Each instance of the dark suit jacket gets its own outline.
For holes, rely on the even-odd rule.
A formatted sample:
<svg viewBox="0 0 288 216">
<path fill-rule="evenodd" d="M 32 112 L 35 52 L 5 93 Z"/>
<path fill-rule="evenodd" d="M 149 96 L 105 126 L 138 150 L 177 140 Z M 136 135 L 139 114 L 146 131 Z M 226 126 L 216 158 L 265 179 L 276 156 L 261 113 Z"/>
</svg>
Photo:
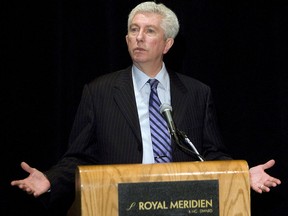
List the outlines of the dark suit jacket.
<svg viewBox="0 0 288 216">
<path fill-rule="evenodd" d="M 76 166 L 80 164 L 109 164 L 142 163 L 142 141 L 132 80 L 131 66 L 127 69 L 108 74 L 98 78 L 84 87 L 82 98 L 78 110 L 70 138 L 70 147 L 62 160 L 54 167 L 46 173 L 52 185 L 51 197 L 55 193 L 55 198 L 59 198 L 58 195 L 67 193 L 74 189 L 74 174 Z M 173 109 L 173 118 L 178 129 L 184 131 L 201 154 L 208 160 L 230 159 L 226 152 L 221 140 L 216 121 L 214 105 L 212 101 L 210 88 L 204 84 L 192 78 L 176 73 L 169 71 L 171 86 L 171 101 Z M 174 145 L 173 156 L 173 161 L 193 161 L 198 159 L 186 153 Z"/>
</svg>

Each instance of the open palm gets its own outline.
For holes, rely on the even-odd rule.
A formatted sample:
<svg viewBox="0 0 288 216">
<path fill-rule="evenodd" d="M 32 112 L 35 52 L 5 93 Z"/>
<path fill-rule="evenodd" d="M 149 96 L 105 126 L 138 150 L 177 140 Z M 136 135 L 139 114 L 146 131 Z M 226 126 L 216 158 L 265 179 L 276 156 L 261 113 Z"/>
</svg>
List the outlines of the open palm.
<svg viewBox="0 0 288 216">
<path fill-rule="evenodd" d="M 249 173 L 250 171 L 250 180 L 251 188 L 255 191 L 259 193 L 265 192 L 269 192 L 270 191 L 270 187 L 275 187 L 280 184 L 281 184 L 281 181 L 278 179 L 269 175 L 265 172 L 265 170 L 271 168 L 273 165 L 274 167 L 275 161 L 273 160 L 269 160 L 269 161 L 264 164 L 263 164 L 250 168 Z"/>
<path fill-rule="evenodd" d="M 29 194 L 33 194 L 35 198 L 36 197 L 37 197 L 44 193 L 48 191 L 50 187 L 50 183 L 49 181 L 43 173 L 36 169 L 29 166 L 27 163 L 23 162 L 21 164 L 22 169 L 29 173 L 29 175 L 26 179 L 12 181 L 11 184 L 13 186 L 17 186 L 24 191 L 25 191 Z"/>
</svg>

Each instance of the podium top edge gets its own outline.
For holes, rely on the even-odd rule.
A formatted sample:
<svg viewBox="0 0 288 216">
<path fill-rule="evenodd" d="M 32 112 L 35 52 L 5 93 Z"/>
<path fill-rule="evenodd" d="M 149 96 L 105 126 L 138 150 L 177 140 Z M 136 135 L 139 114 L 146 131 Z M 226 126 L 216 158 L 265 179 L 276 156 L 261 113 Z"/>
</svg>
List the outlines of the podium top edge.
<svg viewBox="0 0 288 216">
<path fill-rule="evenodd" d="M 129 168 L 133 169 L 133 167 L 136 168 L 141 168 L 139 167 L 148 168 L 154 168 L 161 167 L 165 168 L 183 166 L 183 167 L 187 166 L 208 167 L 206 168 L 212 167 L 210 168 L 217 167 L 221 167 L 225 170 L 225 167 L 241 167 L 242 170 L 250 169 L 246 160 L 218 160 L 216 161 L 209 161 L 199 162 L 201 161 L 181 162 L 162 163 L 144 164 L 139 163 L 131 164 L 106 164 L 84 165 L 80 165 L 77 167 L 78 171 L 82 171 L 86 170 L 87 171 L 93 169 L 108 169 L 109 167 L 115 169 L 120 169 L 125 168 L 123 169 Z"/>
</svg>

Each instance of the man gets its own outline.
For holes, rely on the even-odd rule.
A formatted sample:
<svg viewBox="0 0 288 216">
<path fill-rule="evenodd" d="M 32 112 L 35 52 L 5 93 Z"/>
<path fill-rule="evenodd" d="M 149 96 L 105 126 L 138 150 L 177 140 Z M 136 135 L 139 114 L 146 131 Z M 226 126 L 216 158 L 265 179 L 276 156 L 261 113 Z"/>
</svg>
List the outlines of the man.
<svg viewBox="0 0 288 216">
<path fill-rule="evenodd" d="M 64 198 L 74 190 L 74 174 L 76 166 L 83 164 L 155 163 L 158 159 L 171 153 L 169 161 L 174 162 L 199 160 L 194 155 L 184 150 L 172 140 L 168 141 L 164 148 L 163 156 L 155 155 L 153 146 L 155 137 L 153 133 L 155 128 L 151 128 L 149 106 L 152 82 L 157 81 L 157 95 L 162 103 L 172 104 L 173 110 L 173 118 L 178 128 L 186 133 L 192 141 L 201 155 L 207 160 L 220 160 L 231 159 L 224 147 L 218 130 L 210 88 L 202 83 L 192 78 L 167 70 L 163 61 L 163 57 L 170 49 L 179 30 L 179 25 L 176 15 L 169 9 L 162 4 L 157 4 L 153 2 L 146 2 L 138 5 L 131 12 L 128 19 L 128 32 L 126 39 L 129 53 L 133 62 L 133 66 L 123 70 L 108 74 L 98 78 L 84 87 L 83 93 L 70 138 L 70 146 L 63 159 L 48 171 L 43 173 L 23 162 L 21 167 L 30 174 L 26 179 L 11 182 L 12 185 L 17 186 L 28 193 L 37 197 L 44 194 L 48 195 L 48 201 L 52 203 Z M 268 175 L 264 170 L 273 166 L 275 161 L 271 160 L 266 163 L 250 169 L 250 176 L 251 188 L 259 193 L 269 192 L 270 188 L 280 184 L 280 180 Z"/>
</svg>

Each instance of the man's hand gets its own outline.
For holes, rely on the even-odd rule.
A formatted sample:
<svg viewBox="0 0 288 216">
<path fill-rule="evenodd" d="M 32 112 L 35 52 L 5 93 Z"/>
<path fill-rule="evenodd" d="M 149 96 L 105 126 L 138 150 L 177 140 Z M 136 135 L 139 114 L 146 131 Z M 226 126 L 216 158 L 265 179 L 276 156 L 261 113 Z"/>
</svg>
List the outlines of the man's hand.
<svg viewBox="0 0 288 216">
<path fill-rule="evenodd" d="M 263 164 L 250 168 L 249 172 L 250 174 L 250 182 L 251 188 L 255 191 L 259 193 L 265 192 L 269 192 L 270 191 L 270 187 L 275 187 L 280 184 L 281 184 L 281 181 L 280 180 L 269 175 L 265 172 L 265 170 L 270 168 L 275 164 L 275 160 L 269 160 L 269 161 L 264 164 Z"/>
<path fill-rule="evenodd" d="M 24 191 L 25 191 L 29 194 L 33 194 L 34 197 L 37 197 L 46 192 L 50 189 L 50 185 L 51 186 L 49 181 L 43 173 L 36 169 L 29 166 L 27 163 L 23 162 L 21 164 L 22 169 L 29 173 L 29 175 L 27 178 L 20 180 L 15 180 L 11 182 L 12 187 L 13 186 L 17 186 Z"/>
</svg>

